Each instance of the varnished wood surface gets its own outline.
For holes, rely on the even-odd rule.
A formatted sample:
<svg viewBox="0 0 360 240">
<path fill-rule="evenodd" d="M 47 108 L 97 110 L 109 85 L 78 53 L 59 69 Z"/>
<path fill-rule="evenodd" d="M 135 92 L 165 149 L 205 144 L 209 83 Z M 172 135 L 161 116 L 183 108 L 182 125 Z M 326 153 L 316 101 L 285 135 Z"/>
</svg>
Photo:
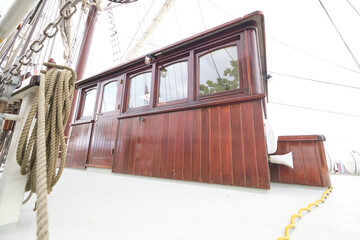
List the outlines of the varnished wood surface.
<svg viewBox="0 0 360 240">
<path fill-rule="evenodd" d="M 65 166 L 67 167 L 76 168 L 85 168 L 85 165 L 87 160 L 90 142 L 90 137 L 91 133 L 92 123 L 88 124 L 84 124 L 73 126 L 72 127 L 71 134 L 69 140 L 67 152 L 66 162 Z"/>
<path fill-rule="evenodd" d="M 288 167 L 283 165 L 274 164 L 270 164 L 271 181 L 276 182 L 296 184 L 318 186 L 331 186 L 330 178 L 327 166 L 324 148 L 323 141 L 318 139 L 323 139 L 323 136 L 312 135 L 310 136 L 283 136 L 279 138 L 277 151 L 274 155 L 280 155 L 285 154 L 291 151 L 293 155 L 294 169 Z"/>
<path fill-rule="evenodd" d="M 291 136 L 279 136 L 279 141 L 325 141 L 326 139 L 324 135 L 295 135 Z"/>
<path fill-rule="evenodd" d="M 145 116 L 143 123 L 136 118 L 119 119 L 118 137 L 115 153 L 113 172 L 156 177 L 241 186 L 263 188 L 269 188 L 269 175 L 262 117 L 261 100 L 249 102 L 225 105 L 149 116 Z"/>
<path fill-rule="evenodd" d="M 99 117 L 98 121 L 94 123 L 93 135 L 91 141 L 91 147 L 89 153 L 88 164 L 92 165 L 92 166 L 96 165 L 103 166 L 112 166 L 112 161 L 113 157 L 112 150 L 114 148 L 115 136 L 115 118 L 113 113 L 112 115 L 108 115 Z"/>
</svg>

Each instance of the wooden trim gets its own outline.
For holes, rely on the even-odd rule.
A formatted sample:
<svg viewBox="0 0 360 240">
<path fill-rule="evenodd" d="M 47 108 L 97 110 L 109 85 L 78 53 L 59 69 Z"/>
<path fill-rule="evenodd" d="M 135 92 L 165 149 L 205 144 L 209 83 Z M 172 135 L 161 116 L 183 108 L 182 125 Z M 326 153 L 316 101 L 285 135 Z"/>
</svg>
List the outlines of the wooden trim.
<svg viewBox="0 0 360 240">
<path fill-rule="evenodd" d="M 99 99 L 98 105 L 96 111 L 107 115 L 113 115 L 114 111 L 115 113 L 117 109 L 117 96 L 114 97 L 116 97 L 115 102 L 114 110 L 112 111 L 102 112 L 102 102 L 103 102 L 105 86 L 107 85 L 115 82 L 116 84 L 116 88 L 120 87 L 119 86 L 118 83 L 119 79 L 117 78 L 112 78 L 105 81 L 101 82 L 100 91 L 100 93 L 98 97 Z"/>
<path fill-rule="evenodd" d="M 248 28 L 257 28 L 260 41 L 260 56 L 262 63 L 262 73 L 266 73 L 266 63 L 265 42 L 264 19 L 263 12 L 257 11 L 236 19 L 232 21 L 216 27 L 165 47 L 150 53 L 158 58 L 154 61 L 161 60 L 164 54 L 168 55 L 168 56 L 193 49 L 194 47 L 198 47 L 212 41 L 214 41 L 228 37 L 236 33 L 240 33 Z M 127 62 L 121 65 L 116 66 L 98 74 L 91 76 L 86 79 L 82 79 L 76 82 L 76 87 L 91 82 L 116 74 L 122 73 L 125 71 L 131 71 L 143 65 L 145 55 L 140 57 L 130 62 Z"/>
<path fill-rule="evenodd" d="M 241 48 L 240 35 L 236 35 L 228 39 L 223 39 L 217 44 L 210 44 L 206 47 L 200 47 L 201 51 L 198 49 L 194 49 L 195 53 L 195 63 L 194 61 L 195 69 L 194 67 L 195 73 L 195 77 L 193 81 L 194 82 L 195 98 L 198 100 L 211 98 L 229 95 L 231 94 L 242 93 L 244 92 L 244 83 L 241 72 L 241 67 L 239 59 L 242 57 L 239 53 L 239 49 Z M 213 93 L 209 93 L 204 95 L 200 95 L 200 58 L 203 56 L 212 52 L 226 48 L 227 47 L 236 47 L 237 59 L 238 64 L 239 80 L 238 78 L 239 84 L 239 88 L 235 89 L 229 90 Z"/>
<path fill-rule="evenodd" d="M 152 103 L 150 101 L 151 99 L 149 99 L 149 104 L 148 105 L 131 108 L 128 108 L 129 97 L 130 89 L 131 78 L 133 78 L 139 75 L 147 73 L 151 73 L 151 77 L 150 88 L 153 87 L 153 78 L 154 72 L 153 74 L 154 69 L 153 69 L 152 65 L 139 69 L 138 71 L 132 72 L 126 74 L 125 91 L 123 97 L 124 101 L 123 102 L 122 113 L 128 112 L 139 111 L 145 110 L 150 108 Z M 151 96 L 153 89 L 150 89 L 149 93 L 151 98 Z"/>
<path fill-rule="evenodd" d="M 113 167 L 111 166 L 102 165 L 90 164 L 86 164 L 85 167 L 90 167 L 99 168 L 110 169 Z"/>
<path fill-rule="evenodd" d="M 292 136 L 279 136 L 278 141 L 283 141 L 281 142 L 290 141 L 326 141 L 326 139 L 324 135 L 294 135 Z"/>
<path fill-rule="evenodd" d="M 98 87 L 98 83 L 96 84 L 94 86 L 94 84 L 87 88 L 82 88 L 81 91 L 79 101 L 79 106 L 77 110 L 75 119 L 78 120 L 89 118 L 93 118 L 94 113 L 97 107 L 99 90 Z M 83 111 L 86 92 L 93 91 L 91 90 L 95 90 L 96 92 L 95 105 L 94 103 L 93 115 L 87 116 L 81 116 Z"/>
<path fill-rule="evenodd" d="M 189 53 L 187 52 L 185 57 L 184 57 L 177 59 L 172 58 L 168 61 L 164 61 L 156 64 L 155 73 L 155 81 L 153 94 L 154 98 L 154 107 L 160 106 L 171 105 L 187 102 L 189 101 L 189 95 L 188 90 L 191 83 L 190 70 Z M 159 72 L 161 67 L 167 67 L 174 64 L 181 63 L 183 62 L 187 63 L 187 87 L 186 91 L 188 97 L 161 103 L 157 100 L 159 100 L 160 88 L 160 81 L 161 81 Z"/>
<path fill-rule="evenodd" d="M 265 94 L 255 94 L 257 95 L 235 96 L 231 96 L 231 98 L 213 99 L 212 101 L 208 101 L 204 102 L 198 101 L 194 102 L 190 105 L 186 103 L 186 104 L 176 106 L 172 105 L 171 105 L 166 108 L 162 108 L 158 107 L 148 111 L 141 111 L 128 113 L 120 115 L 116 118 L 121 119 L 139 116 L 143 116 L 155 114 L 172 112 L 186 110 L 194 109 L 211 106 L 217 105 L 221 105 L 226 104 L 239 102 L 252 101 L 265 98 Z"/>
<path fill-rule="evenodd" d="M 81 121 L 81 120 L 71 123 L 71 126 L 81 125 L 82 124 L 87 124 L 92 123 L 95 121 L 93 119 L 89 120 Z"/>
</svg>

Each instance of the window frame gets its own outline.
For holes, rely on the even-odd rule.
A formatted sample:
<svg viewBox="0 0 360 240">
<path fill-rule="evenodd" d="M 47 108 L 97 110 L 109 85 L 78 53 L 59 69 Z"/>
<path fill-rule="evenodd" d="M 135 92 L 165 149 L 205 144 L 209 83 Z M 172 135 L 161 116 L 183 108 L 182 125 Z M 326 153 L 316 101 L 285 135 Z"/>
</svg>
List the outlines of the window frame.
<svg viewBox="0 0 360 240">
<path fill-rule="evenodd" d="M 201 100 L 211 98 L 219 97 L 236 94 L 243 93 L 244 93 L 244 84 L 243 80 L 241 76 L 242 72 L 240 61 L 241 52 L 241 43 L 240 38 L 236 39 L 232 39 L 220 45 L 215 45 L 217 46 L 212 45 L 204 49 L 203 47 L 201 50 L 195 50 L 195 64 L 194 68 L 195 72 L 195 78 L 194 82 L 195 98 L 197 100 Z M 235 89 L 218 92 L 205 94 L 206 95 L 200 95 L 200 57 L 201 57 L 207 54 L 227 47 L 232 47 L 230 46 L 235 46 L 237 49 L 238 62 L 239 76 L 239 88 Z"/>
<path fill-rule="evenodd" d="M 124 98 L 122 109 L 122 113 L 129 112 L 135 112 L 142 111 L 148 109 L 153 106 L 153 97 L 154 93 L 153 84 L 154 74 L 152 66 L 146 68 L 135 72 L 131 72 L 127 73 L 125 79 L 126 79 L 125 84 L 125 93 L 123 98 Z M 130 79 L 145 73 L 150 73 L 151 75 L 150 86 L 149 95 L 150 93 L 149 103 L 148 105 L 130 108 L 128 108 L 130 89 L 131 80 Z"/>
<path fill-rule="evenodd" d="M 119 83 L 117 79 L 111 79 L 106 81 L 105 81 L 101 83 L 101 95 L 99 99 L 99 104 L 98 108 L 100 113 L 104 114 L 110 114 L 116 111 L 117 110 L 118 94 Z M 103 112 L 102 106 L 104 98 L 104 93 L 105 87 L 112 83 L 116 83 L 116 88 L 115 104 L 114 109 L 111 111 L 109 111 Z"/>
<path fill-rule="evenodd" d="M 189 90 L 189 87 L 191 83 L 190 70 L 191 66 L 190 63 L 190 59 L 188 55 L 186 56 L 178 59 L 167 61 L 163 63 L 157 63 L 156 66 L 156 84 L 154 97 L 157 96 L 154 100 L 157 107 L 173 105 L 185 103 L 189 102 L 189 98 L 191 97 L 191 94 Z M 160 89 L 160 85 L 161 77 L 159 73 L 161 67 L 166 67 L 177 63 L 181 63 L 182 62 L 186 62 L 187 64 L 187 87 L 186 91 L 187 93 L 187 97 L 185 98 L 169 101 L 160 103 L 159 100 Z"/>
<path fill-rule="evenodd" d="M 76 120 L 86 120 L 93 119 L 95 114 L 95 109 L 97 108 L 98 100 L 99 89 L 98 88 L 98 84 L 88 87 L 82 89 L 81 92 L 80 104 L 79 109 L 77 113 Z M 84 108 L 86 97 L 85 97 L 87 92 L 94 90 L 95 90 L 96 94 L 96 96 L 94 105 L 93 114 L 92 115 L 82 116 Z"/>
</svg>

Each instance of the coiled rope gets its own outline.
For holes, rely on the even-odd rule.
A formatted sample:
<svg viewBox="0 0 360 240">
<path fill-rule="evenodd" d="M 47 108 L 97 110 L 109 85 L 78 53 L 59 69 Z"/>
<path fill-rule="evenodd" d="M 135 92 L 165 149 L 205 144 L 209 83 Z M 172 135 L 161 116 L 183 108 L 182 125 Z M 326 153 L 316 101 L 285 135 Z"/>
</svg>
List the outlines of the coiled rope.
<svg viewBox="0 0 360 240">
<path fill-rule="evenodd" d="M 64 129 L 68 119 L 73 98 L 74 89 L 74 85 L 76 78 L 76 74 L 74 70 L 65 66 L 48 63 L 44 63 L 45 66 L 53 68 L 41 75 L 39 91 L 35 97 L 33 104 L 22 131 L 18 146 L 16 155 L 17 161 L 21 168 L 21 174 L 25 175 L 28 174 L 28 180 L 26 184 L 25 190 L 37 194 L 37 201 L 36 205 L 37 213 L 37 240 L 43 240 L 48 239 L 47 199 L 47 194 L 51 193 L 54 186 L 58 181 L 62 173 L 65 164 L 66 154 L 66 148 L 64 134 Z M 56 167 L 58 156 L 59 148 L 61 152 L 60 168 L 56 172 Z M 29 138 L 30 130 L 32 124 L 35 125 Z"/>
</svg>

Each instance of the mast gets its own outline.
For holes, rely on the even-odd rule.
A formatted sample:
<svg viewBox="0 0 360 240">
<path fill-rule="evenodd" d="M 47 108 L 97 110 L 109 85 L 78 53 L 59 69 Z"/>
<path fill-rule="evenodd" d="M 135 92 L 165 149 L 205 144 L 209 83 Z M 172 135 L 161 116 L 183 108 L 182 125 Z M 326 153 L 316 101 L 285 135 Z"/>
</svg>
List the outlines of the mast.
<svg viewBox="0 0 360 240">
<path fill-rule="evenodd" d="M 97 10 L 96 5 L 90 5 L 89 9 L 89 13 L 86 22 L 84 33 L 81 44 L 80 49 L 79 55 L 76 66 L 77 80 L 82 79 L 86 68 L 86 65 L 93 37 L 97 15 Z M 74 99 L 72 103 L 71 110 L 70 112 L 68 121 L 64 132 L 65 137 L 68 137 L 70 133 L 70 123 L 72 122 L 74 115 L 76 103 L 77 96 L 78 94 L 76 89 L 75 88 L 73 100 Z M 94 3 L 97 0 L 93 0 Z"/>
</svg>

